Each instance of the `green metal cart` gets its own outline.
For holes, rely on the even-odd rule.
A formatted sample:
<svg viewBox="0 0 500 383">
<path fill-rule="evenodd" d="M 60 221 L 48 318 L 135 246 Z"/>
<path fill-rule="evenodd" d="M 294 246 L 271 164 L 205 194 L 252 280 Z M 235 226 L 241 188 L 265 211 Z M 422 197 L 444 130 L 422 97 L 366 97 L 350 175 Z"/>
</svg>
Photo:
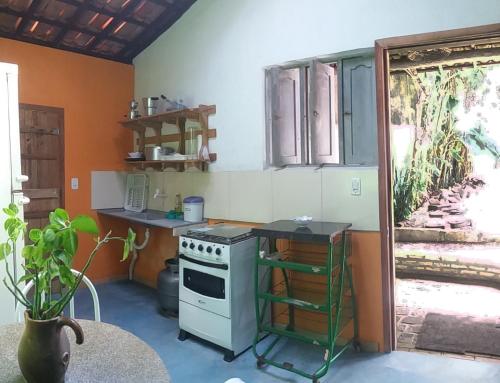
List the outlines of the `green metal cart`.
<svg viewBox="0 0 500 383">
<path fill-rule="evenodd" d="M 345 351 L 352 346 L 359 351 L 357 315 L 351 269 L 348 260 L 350 253 L 350 235 L 347 231 L 351 224 L 326 222 L 311 222 L 304 226 L 300 226 L 293 221 L 283 221 L 274 222 L 252 230 L 258 238 L 257 243 L 255 275 L 255 304 L 257 324 L 257 332 L 252 348 L 259 368 L 270 365 L 290 371 L 310 379 L 315 383 L 328 372 L 330 365 Z M 318 369 L 309 372 L 295 367 L 292 362 L 279 362 L 269 355 L 281 339 L 291 339 L 315 345 L 324 348 L 324 356 Z M 323 328 L 304 329 L 303 324 L 312 323 L 302 319 L 312 313 L 319 318 L 318 326 Z M 261 354 L 256 348 L 260 340 L 268 334 L 274 337 Z M 287 240 L 288 248 L 278 251 L 277 240 Z M 315 247 L 327 248 L 325 252 L 316 251 Z M 350 333 L 346 339 L 346 331 L 349 327 Z M 264 269 L 267 277 L 262 277 Z"/>
</svg>

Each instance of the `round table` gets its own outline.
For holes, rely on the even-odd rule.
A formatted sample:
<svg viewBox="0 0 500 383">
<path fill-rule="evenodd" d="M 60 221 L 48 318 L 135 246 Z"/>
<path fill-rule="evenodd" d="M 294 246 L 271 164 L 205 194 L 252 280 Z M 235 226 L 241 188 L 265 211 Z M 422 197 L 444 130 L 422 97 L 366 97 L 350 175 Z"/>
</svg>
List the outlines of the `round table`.
<svg viewBox="0 0 500 383">
<path fill-rule="evenodd" d="M 169 383 L 170 378 L 164 364 L 154 350 L 141 340 L 130 333 L 110 324 L 86 320 L 77 320 L 84 332 L 84 343 L 76 346 L 74 333 L 70 330 L 66 331 L 71 342 L 71 357 L 69 367 L 66 374 L 66 383 L 95 382 L 120 383 L 130 382 Z M 24 324 L 0 325 L 0 383 L 20 383 L 24 381 L 19 368 L 17 358 L 18 345 L 24 328 Z"/>
</svg>

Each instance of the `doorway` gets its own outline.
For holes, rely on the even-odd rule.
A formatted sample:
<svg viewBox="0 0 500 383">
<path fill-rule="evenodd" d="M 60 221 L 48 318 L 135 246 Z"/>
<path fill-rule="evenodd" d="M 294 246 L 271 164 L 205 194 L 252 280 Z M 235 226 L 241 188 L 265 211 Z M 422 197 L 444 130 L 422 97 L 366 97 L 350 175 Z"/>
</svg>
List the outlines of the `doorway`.
<svg viewBox="0 0 500 383">
<path fill-rule="evenodd" d="M 431 65 L 437 61 L 441 61 L 434 66 L 440 71 L 446 65 L 464 64 L 464 58 L 472 56 L 482 56 L 487 63 L 491 64 L 490 57 L 497 55 L 500 39 L 500 24 L 488 26 L 402 37 L 380 40 L 376 42 L 377 86 L 378 97 L 379 157 L 380 218 L 382 237 L 382 254 L 384 319 L 385 351 L 395 350 L 397 346 L 397 325 L 396 320 L 401 318 L 396 316 L 396 271 L 394 242 L 396 238 L 394 227 L 394 184 L 393 180 L 394 168 L 394 153 L 391 149 L 391 143 L 394 137 L 391 127 L 391 111 L 390 86 L 391 59 L 401 59 L 406 60 L 405 65 L 409 66 L 422 63 Z M 418 292 L 426 289 L 421 286 L 416 286 Z M 408 323 L 408 325 L 418 326 L 422 323 Z M 479 54 L 479 48 L 484 48 L 489 50 L 483 50 Z M 490 324 L 491 328 L 495 328 L 495 323 Z M 441 318 L 437 318 L 437 322 L 442 322 Z M 491 49 L 497 50 L 492 55 Z M 477 64 L 472 63 L 472 68 Z M 400 58 L 394 55 L 400 54 Z"/>
<path fill-rule="evenodd" d="M 22 173 L 28 176 L 29 180 L 23 184 L 23 193 L 30 199 L 30 203 L 25 205 L 24 212 L 25 218 L 28 224 L 28 230 L 35 228 L 42 228 L 48 224 L 48 216 L 50 212 L 59 207 L 64 209 L 64 109 L 52 107 L 27 104 L 20 104 L 19 110 L 21 156 L 21 163 Z"/>
</svg>

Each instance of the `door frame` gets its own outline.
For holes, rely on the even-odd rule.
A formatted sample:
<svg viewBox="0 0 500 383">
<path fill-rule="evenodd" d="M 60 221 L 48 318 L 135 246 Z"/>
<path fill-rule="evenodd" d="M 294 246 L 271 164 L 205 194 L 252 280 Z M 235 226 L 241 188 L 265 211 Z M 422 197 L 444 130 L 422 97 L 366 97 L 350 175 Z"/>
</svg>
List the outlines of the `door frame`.
<svg viewBox="0 0 500 383">
<path fill-rule="evenodd" d="M 65 191 L 66 187 L 65 172 L 65 119 L 64 108 L 25 103 L 19 103 L 19 109 L 24 108 L 41 111 L 48 111 L 57 112 L 61 114 L 62 123 L 60 128 L 61 130 L 59 136 L 59 156 L 61 163 L 60 172 L 59 176 L 62 181 L 61 193 L 60 198 L 60 208 L 65 208 Z M 21 126 L 20 128 L 20 134 L 21 132 Z"/>
<path fill-rule="evenodd" d="M 381 39 L 375 41 L 375 61 L 378 139 L 379 165 L 379 214 L 381 237 L 382 294 L 383 314 L 383 334 L 384 338 L 383 351 L 387 353 L 396 349 L 395 298 L 395 272 L 393 250 L 393 240 L 392 177 L 390 123 L 388 71 L 389 67 L 389 50 L 394 49 L 423 46 L 444 43 L 463 42 L 481 39 L 500 38 L 500 23 L 488 25 L 435 32 Z"/>
</svg>

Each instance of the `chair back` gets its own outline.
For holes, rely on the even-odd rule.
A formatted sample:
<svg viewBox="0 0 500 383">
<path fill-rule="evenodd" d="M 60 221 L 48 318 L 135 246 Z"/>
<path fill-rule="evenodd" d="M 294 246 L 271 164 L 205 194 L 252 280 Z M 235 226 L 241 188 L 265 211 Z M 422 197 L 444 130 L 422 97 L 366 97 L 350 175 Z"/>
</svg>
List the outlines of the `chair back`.
<svg viewBox="0 0 500 383">
<path fill-rule="evenodd" d="M 90 292 L 93 300 L 95 321 L 99 322 L 101 321 L 100 312 L 100 305 L 99 300 L 96 289 L 93 284 L 88 277 L 84 275 L 81 281 L 86 285 Z M 22 304 L 18 303 L 16 307 L 16 313 L 17 319 L 20 323 L 24 321 L 23 314 L 24 310 L 24 306 Z M 22 291 L 23 295 L 26 296 L 33 287 L 35 285 L 31 279 L 26 285 Z M 75 318 L 74 297 L 69 302 L 70 317 L 74 319 Z M 82 275 L 79 271 L 72 269 L 72 273 L 78 278 Z"/>
</svg>

